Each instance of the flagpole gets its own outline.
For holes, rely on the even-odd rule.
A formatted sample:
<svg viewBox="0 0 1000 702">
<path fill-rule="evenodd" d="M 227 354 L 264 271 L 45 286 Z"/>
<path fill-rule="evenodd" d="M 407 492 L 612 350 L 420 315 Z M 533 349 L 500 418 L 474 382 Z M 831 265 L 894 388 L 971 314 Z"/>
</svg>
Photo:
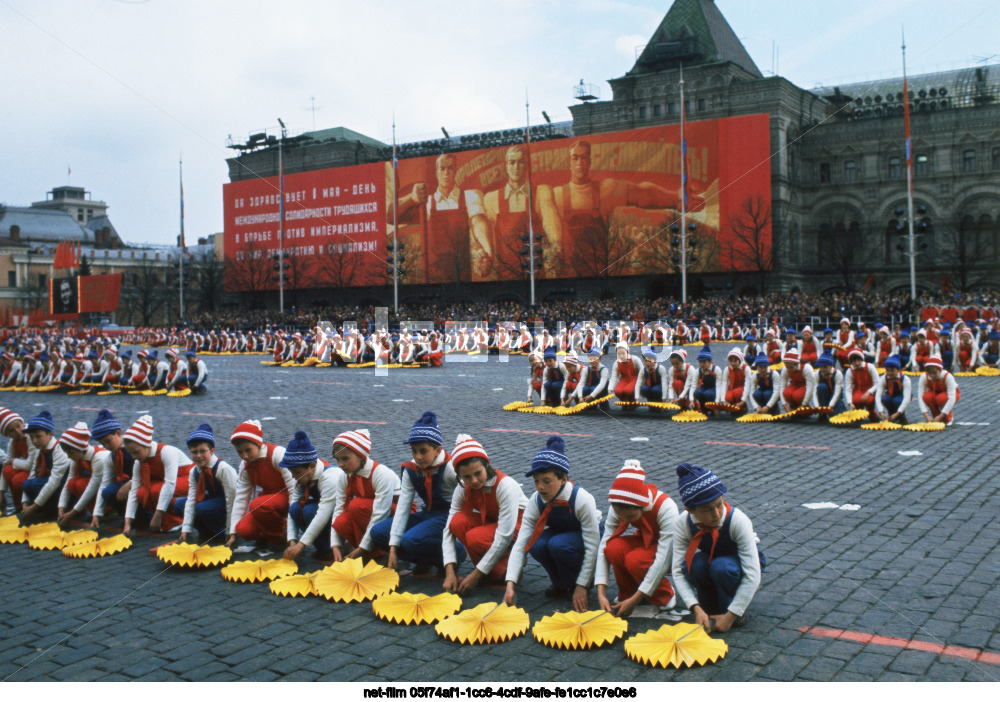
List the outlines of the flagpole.
<svg viewBox="0 0 1000 702">
<path fill-rule="evenodd" d="M 531 164 L 530 139 L 530 115 L 527 88 L 526 90 L 526 115 L 527 177 L 528 189 L 527 206 L 529 262 L 530 300 L 530 304 L 533 308 L 535 304 L 535 260 L 534 256 L 535 246 L 532 217 L 533 210 L 532 205 Z"/>
<path fill-rule="evenodd" d="M 908 232 L 911 300 L 917 300 L 915 267 L 916 251 L 914 227 L 912 161 L 912 148 L 910 128 L 909 101 L 905 56 L 905 34 L 901 28 L 902 43 L 903 83 L 904 123 L 905 137 L 905 149 L 907 180 Z"/>
<path fill-rule="evenodd" d="M 681 245 L 681 264 L 682 290 L 682 304 L 686 304 L 687 300 L 686 222 L 687 197 L 686 170 L 686 163 L 687 149 L 685 135 L 685 106 L 683 68 L 681 64 L 679 81 L 681 117 L 680 124 L 681 158 L 681 229 L 680 233 Z"/>
<path fill-rule="evenodd" d="M 184 303 L 184 269 L 183 267 L 185 255 L 184 203 L 183 188 L 183 178 L 182 157 L 179 157 L 180 211 L 180 237 L 179 268 L 179 302 L 180 318 L 183 322 L 185 316 Z"/>
<path fill-rule="evenodd" d="M 398 272 L 399 256 L 397 234 L 397 212 L 398 208 L 397 189 L 397 175 L 398 163 L 396 147 L 395 119 L 393 111 L 392 129 L 393 147 L 393 156 L 392 171 L 393 181 L 392 185 L 393 191 L 393 277 L 394 311 L 398 317 Z"/>
<path fill-rule="evenodd" d="M 283 123 L 279 117 L 279 124 L 281 124 L 281 137 L 279 141 L 279 233 L 278 241 L 279 245 L 278 259 L 279 267 L 279 302 L 280 312 L 284 314 L 284 273 L 283 250 L 284 226 L 284 199 L 283 176 L 283 156 L 282 149 L 286 131 Z"/>
</svg>

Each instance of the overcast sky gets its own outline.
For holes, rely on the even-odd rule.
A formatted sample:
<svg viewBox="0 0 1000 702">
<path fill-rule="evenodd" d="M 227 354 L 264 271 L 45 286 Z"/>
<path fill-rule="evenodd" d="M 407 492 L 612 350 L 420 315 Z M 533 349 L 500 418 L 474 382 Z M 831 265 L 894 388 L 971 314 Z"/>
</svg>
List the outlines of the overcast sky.
<svg viewBox="0 0 1000 702">
<path fill-rule="evenodd" d="M 106 200 L 114 226 L 127 241 L 169 243 L 178 233 L 178 158 L 183 156 L 187 240 L 222 230 L 222 184 L 227 181 L 227 135 L 239 140 L 283 120 L 292 133 L 343 125 L 389 143 L 394 110 L 399 142 L 438 138 L 443 125 L 452 135 L 523 126 L 527 89 L 533 123 L 540 122 L 543 108 L 554 121 L 568 120 L 573 86 L 582 79 L 599 87 L 603 99 L 611 98 L 607 80 L 626 73 L 672 3 L 668 0 L 433 0 L 311 1 L 201 0 L 0 0 L 0 66 L 4 66 L 0 102 L 0 203 L 26 206 L 66 182 L 89 189 L 94 200 Z M 718 0 L 717 4 L 763 73 L 771 73 L 774 44 L 778 50 L 777 72 L 804 88 L 900 75 L 900 28 L 905 23 L 909 74 L 1000 62 L 1000 0 L 842 0 L 836 4 L 796 0 Z"/>
</svg>

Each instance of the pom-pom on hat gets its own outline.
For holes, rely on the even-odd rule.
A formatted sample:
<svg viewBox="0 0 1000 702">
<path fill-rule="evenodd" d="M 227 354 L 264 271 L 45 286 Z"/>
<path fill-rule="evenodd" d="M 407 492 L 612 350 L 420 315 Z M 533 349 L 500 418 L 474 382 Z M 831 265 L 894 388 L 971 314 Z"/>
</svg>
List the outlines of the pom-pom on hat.
<svg viewBox="0 0 1000 702">
<path fill-rule="evenodd" d="M 116 420 L 110 410 L 106 409 L 101 409 L 91 429 L 92 438 L 99 440 L 116 431 L 122 431 L 120 423 Z"/>
<path fill-rule="evenodd" d="M 884 365 L 885 368 L 894 368 L 898 370 L 902 368 L 899 360 L 897 356 L 890 356 L 885 360 Z"/>
<path fill-rule="evenodd" d="M 556 469 L 568 475 L 570 467 L 568 459 L 565 453 L 565 445 L 563 439 L 559 436 L 552 436 L 547 440 L 546 447 L 537 453 L 532 460 L 530 469 L 525 473 L 528 478 L 538 471 Z"/>
<path fill-rule="evenodd" d="M 207 442 L 214 450 L 215 446 L 214 432 L 210 424 L 204 423 L 199 426 L 196 430 L 191 433 L 187 439 L 187 445 L 190 446 L 195 443 Z"/>
<path fill-rule="evenodd" d="M 706 344 L 698 354 L 697 359 L 699 362 L 703 361 L 707 361 L 711 362 L 713 360 L 712 353 L 710 346 Z"/>
<path fill-rule="evenodd" d="M 423 442 L 438 446 L 443 445 L 443 437 L 437 423 L 436 414 L 432 411 L 427 411 L 413 424 L 408 439 L 403 443 L 408 444 L 420 443 Z"/>
<path fill-rule="evenodd" d="M 733 348 L 727 356 L 727 359 L 733 357 L 737 358 L 740 362 L 744 362 L 744 354 L 737 348 Z"/>
<path fill-rule="evenodd" d="M 123 441 L 131 441 L 143 446 L 153 447 L 153 439 L 153 418 L 149 415 L 142 415 L 123 435 Z"/>
<path fill-rule="evenodd" d="M 764 366 L 766 367 L 770 365 L 770 361 L 768 356 L 763 353 L 759 353 L 754 360 L 754 366 L 760 368 L 758 367 Z"/>
<path fill-rule="evenodd" d="M 818 367 L 829 366 L 834 366 L 835 361 L 832 355 L 827 352 L 825 352 L 818 357 L 815 365 Z"/>
<path fill-rule="evenodd" d="M 544 360 L 553 359 L 557 357 L 556 351 L 551 347 L 549 347 L 544 350 L 543 358 Z"/>
<path fill-rule="evenodd" d="M 468 459 L 476 457 L 483 458 L 488 464 L 489 458 L 483 446 L 469 435 L 465 434 L 459 434 L 456 439 L 456 443 L 452 455 L 452 462 L 453 466 L 457 466 L 462 462 Z"/>
<path fill-rule="evenodd" d="M 27 431 L 38 430 L 43 430 L 51 433 L 54 432 L 55 425 L 51 413 L 47 410 L 43 410 L 29 421 L 27 427 Z"/>
<path fill-rule="evenodd" d="M 18 414 L 7 408 L 2 408 L 0 411 L 0 433 L 4 433 L 11 424 L 15 421 L 20 420 L 23 422 L 23 418 Z"/>
<path fill-rule="evenodd" d="M 334 448 L 339 445 L 343 446 L 362 456 L 363 459 L 367 460 L 371 450 L 371 438 L 368 429 L 360 429 L 358 430 L 349 430 L 337 436 L 333 443 Z"/>
<path fill-rule="evenodd" d="M 283 457 L 279 465 L 287 468 L 305 466 L 310 464 L 318 460 L 318 454 L 315 448 L 304 431 L 296 431 L 292 439 L 288 444 Z"/>
<path fill-rule="evenodd" d="M 788 363 L 793 363 L 798 364 L 800 360 L 799 352 L 795 349 L 791 349 L 786 351 L 782 358 L 782 361 Z"/>
<path fill-rule="evenodd" d="M 59 443 L 84 452 L 88 447 L 91 436 L 90 430 L 85 422 L 79 422 L 72 427 L 66 430 L 59 439 Z"/>
<path fill-rule="evenodd" d="M 691 508 L 710 503 L 727 492 L 727 488 L 712 471 L 687 463 L 682 463 L 677 466 L 676 470 L 678 477 L 678 488 L 684 507 Z"/>
<path fill-rule="evenodd" d="M 263 435 L 262 426 L 260 422 L 256 420 L 247 420 L 236 427 L 231 437 L 231 444 L 239 440 L 247 440 L 259 446 L 263 446 Z"/>
<path fill-rule="evenodd" d="M 612 485 L 609 495 L 610 502 L 622 503 L 644 508 L 650 505 L 651 500 L 648 488 L 645 483 L 645 473 L 638 460 L 628 459 L 620 470 Z"/>
<path fill-rule="evenodd" d="M 932 354 L 924 364 L 925 369 L 935 367 L 939 369 L 943 369 L 942 359 L 938 356 Z"/>
</svg>

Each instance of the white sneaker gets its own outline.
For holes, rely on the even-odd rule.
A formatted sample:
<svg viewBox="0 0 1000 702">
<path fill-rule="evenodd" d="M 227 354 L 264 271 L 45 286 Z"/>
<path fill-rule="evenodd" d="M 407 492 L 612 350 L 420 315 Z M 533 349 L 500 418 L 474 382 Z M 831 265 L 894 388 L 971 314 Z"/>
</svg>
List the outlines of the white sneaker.
<svg viewBox="0 0 1000 702">
<path fill-rule="evenodd" d="M 656 618 L 659 612 L 659 608 L 657 606 L 648 604 L 643 604 L 641 605 L 637 605 L 632 611 L 630 615 L 631 617 L 640 618 L 650 618 L 648 619 Z"/>
</svg>

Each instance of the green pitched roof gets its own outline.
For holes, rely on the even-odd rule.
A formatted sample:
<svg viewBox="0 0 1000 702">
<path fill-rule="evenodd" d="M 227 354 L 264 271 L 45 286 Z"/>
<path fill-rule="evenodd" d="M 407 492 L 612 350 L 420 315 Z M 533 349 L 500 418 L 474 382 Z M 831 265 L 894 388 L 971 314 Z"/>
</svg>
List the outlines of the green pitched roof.
<svg viewBox="0 0 1000 702">
<path fill-rule="evenodd" d="M 375 139 L 344 127 L 331 128 L 308 132 L 304 132 L 303 136 L 309 136 L 320 142 L 333 140 L 354 142 L 359 141 L 368 146 L 379 148 L 387 147 L 387 145 Z"/>
<path fill-rule="evenodd" d="M 762 75 L 750 56 L 712 0 L 675 0 L 628 75 L 653 73 L 683 65 L 690 66 L 728 61 L 739 66 L 752 75 L 758 77 Z"/>
</svg>

